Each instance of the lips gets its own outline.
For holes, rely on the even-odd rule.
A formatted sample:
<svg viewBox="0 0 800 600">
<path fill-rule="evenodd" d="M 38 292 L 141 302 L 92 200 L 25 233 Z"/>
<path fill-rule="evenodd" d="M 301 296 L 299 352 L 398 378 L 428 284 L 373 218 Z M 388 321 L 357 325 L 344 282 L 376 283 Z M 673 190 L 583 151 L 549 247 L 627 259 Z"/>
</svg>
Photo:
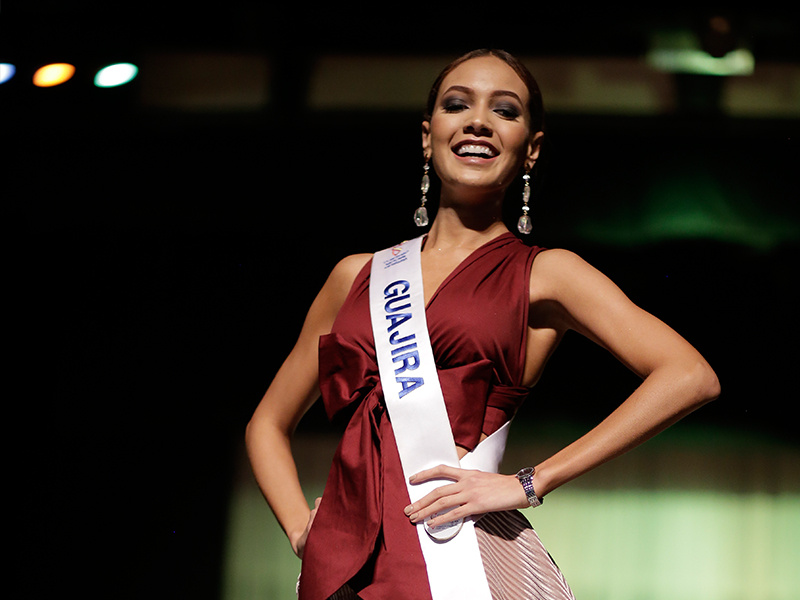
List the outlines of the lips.
<svg viewBox="0 0 800 600">
<path fill-rule="evenodd" d="M 465 140 L 453 146 L 452 150 L 458 157 L 468 157 L 488 159 L 496 157 L 499 153 L 497 149 L 487 142 L 470 140 Z"/>
</svg>

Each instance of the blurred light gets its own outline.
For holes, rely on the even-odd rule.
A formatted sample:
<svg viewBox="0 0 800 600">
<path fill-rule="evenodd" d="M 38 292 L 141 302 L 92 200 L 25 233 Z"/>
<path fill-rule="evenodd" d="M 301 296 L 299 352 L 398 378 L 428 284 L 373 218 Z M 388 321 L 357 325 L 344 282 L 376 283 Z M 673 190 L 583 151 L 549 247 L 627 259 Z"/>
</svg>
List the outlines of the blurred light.
<svg viewBox="0 0 800 600">
<path fill-rule="evenodd" d="M 754 71 L 755 61 L 751 52 L 745 49 L 740 49 L 729 52 L 722 57 L 717 58 L 702 50 L 694 49 L 654 49 L 647 54 L 647 62 L 652 66 L 663 71 L 679 73 L 720 76 L 751 75 Z"/>
<path fill-rule="evenodd" d="M 665 175 L 656 176 L 648 185 L 641 198 L 641 205 L 634 212 L 629 207 L 612 210 L 604 206 L 602 214 L 587 215 L 576 223 L 576 232 L 590 241 L 625 247 L 679 240 L 714 240 L 727 244 L 737 244 L 759 251 L 768 251 L 785 243 L 796 242 L 800 237 L 800 220 L 788 213 L 782 214 L 765 208 L 763 199 L 753 197 L 743 187 L 732 187 L 710 172 L 697 168 L 680 168 L 664 163 Z"/>
<path fill-rule="evenodd" d="M 141 103 L 144 107 L 196 112 L 239 111 L 259 110 L 269 102 L 269 84 L 271 77 L 270 62 L 267 57 L 260 54 L 239 53 L 195 52 L 188 53 L 178 52 L 151 56 L 146 66 L 142 64 L 142 70 L 148 74 L 141 79 Z"/>
<path fill-rule="evenodd" d="M 103 88 L 117 87 L 128 83 L 135 78 L 138 73 L 138 67 L 129 63 L 119 63 L 105 67 L 98 71 L 94 79 L 95 86 Z"/>
<path fill-rule="evenodd" d="M 650 48 L 646 55 L 646 62 L 651 66 L 664 72 L 719 76 L 752 75 L 754 71 L 755 61 L 753 54 L 747 49 L 737 45 L 729 24 L 725 19 L 720 18 L 711 20 L 707 31 L 700 33 L 691 30 L 681 29 L 655 32 L 650 41 Z"/>
<path fill-rule="evenodd" d="M 11 79 L 15 75 L 16 69 L 14 65 L 7 63 L 0 63 L 0 84 L 4 83 Z"/>
<path fill-rule="evenodd" d="M 33 77 L 33 84 L 39 87 L 53 87 L 64 83 L 70 79 L 75 73 L 75 66 L 65 63 L 56 63 L 42 67 L 36 71 Z"/>
</svg>

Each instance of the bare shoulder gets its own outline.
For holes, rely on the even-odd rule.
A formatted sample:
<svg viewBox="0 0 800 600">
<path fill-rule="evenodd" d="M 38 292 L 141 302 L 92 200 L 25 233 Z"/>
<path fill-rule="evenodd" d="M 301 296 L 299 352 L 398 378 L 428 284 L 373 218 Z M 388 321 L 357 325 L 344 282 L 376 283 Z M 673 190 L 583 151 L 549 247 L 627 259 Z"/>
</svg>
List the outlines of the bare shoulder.
<svg viewBox="0 0 800 600">
<path fill-rule="evenodd" d="M 371 257 L 371 254 L 354 254 L 341 259 L 333 268 L 311 306 L 306 318 L 300 340 L 308 338 L 315 349 L 318 337 L 329 332 L 340 309 L 344 303 L 353 284 L 358 274 Z"/>
<path fill-rule="evenodd" d="M 559 247 L 541 252 L 536 256 L 531 269 L 531 303 L 540 300 L 563 300 L 565 294 L 583 286 L 598 286 L 602 288 L 608 285 L 613 285 L 603 274 L 574 252 Z"/>
<path fill-rule="evenodd" d="M 372 257 L 372 254 L 366 253 L 360 253 L 347 256 L 340 260 L 334 267 L 328 279 L 327 285 L 331 285 L 338 294 L 344 292 L 345 296 L 348 293 L 358 274 Z"/>
<path fill-rule="evenodd" d="M 358 253 L 356 254 L 348 255 L 340 260 L 335 267 L 333 271 L 340 271 L 345 274 L 348 273 L 355 277 L 368 261 L 372 258 L 373 254 L 369 253 Z"/>
<path fill-rule="evenodd" d="M 325 312 L 334 316 L 344 302 L 358 274 L 373 255 L 364 253 L 349 255 L 339 261 L 334 267 L 328 277 L 317 299 L 325 308 Z"/>
<path fill-rule="evenodd" d="M 542 312 L 561 327 L 577 330 L 589 337 L 597 338 L 598 330 L 615 321 L 620 327 L 640 321 L 644 311 L 635 305 L 613 281 L 574 252 L 561 249 L 552 249 L 539 254 L 534 261 L 531 272 L 530 295 L 531 307 L 535 315 Z"/>
</svg>

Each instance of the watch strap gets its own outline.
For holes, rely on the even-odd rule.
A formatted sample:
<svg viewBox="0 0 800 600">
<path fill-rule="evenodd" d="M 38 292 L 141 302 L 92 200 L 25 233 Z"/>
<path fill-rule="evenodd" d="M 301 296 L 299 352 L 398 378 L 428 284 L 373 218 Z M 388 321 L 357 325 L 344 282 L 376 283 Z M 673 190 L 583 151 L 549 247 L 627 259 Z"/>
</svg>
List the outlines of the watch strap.
<svg viewBox="0 0 800 600">
<path fill-rule="evenodd" d="M 539 506 L 543 503 L 543 499 L 539 498 L 536 494 L 534 488 L 532 478 L 535 472 L 534 467 L 525 467 L 519 471 L 516 475 L 524 490 L 530 506 L 535 507 Z"/>
</svg>

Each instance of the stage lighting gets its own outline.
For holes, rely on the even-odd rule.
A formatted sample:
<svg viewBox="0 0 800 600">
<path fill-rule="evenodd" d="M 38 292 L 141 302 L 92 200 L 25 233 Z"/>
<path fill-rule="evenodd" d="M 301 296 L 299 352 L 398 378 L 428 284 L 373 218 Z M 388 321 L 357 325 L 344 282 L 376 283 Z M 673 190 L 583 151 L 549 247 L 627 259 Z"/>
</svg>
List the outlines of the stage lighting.
<svg viewBox="0 0 800 600">
<path fill-rule="evenodd" d="M 107 88 L 120 86 L 128 83 L 134 79 L 138 73 L 138 67 L 130 63 L 119 63 L 107 66 L 98 71 L 94 79 L 94 85 L 101 88 Z"/>
<path fill-rule="evenodd" d="M 16 69 L 13 64 L 5 63 L 0 63 L 0 84 L 4 83 L 11 79 L 15 75 Z"/>
<path fill-rule="evenodd" d="M 656 32 L 653 36 L 650 48 L 646 56 L 647 63 L 657 69 L 665 72 L 715 76 L 745 76 L 753 74 L 755 66 L 754 56 L 748 49 L 737 45 L 729 24 L 725 19 L 711 19 L 709 32 L 699 33 L 688 29 Z"/>
<path fill-rule="evenodd" d="M 650 52 L 647 57 L 649 64 L 658 69 L 668 72 L 718 76 L 752 75 L 755 67 L 755 61 L 751 51 L 744 49 L 734 50 L 719 58 L 715 57 L 704 51 L 693 49 L 658 49 Z"/>
<path fill-rule="evenodd" d="M 36 71 L 33 77 L 33 83 L 38 87 L 52 87 L 62 84 L 71 79 L 75 72 L 75 66 L 65 63 L 54 63 L 42 67 Z"/>
</svg>

